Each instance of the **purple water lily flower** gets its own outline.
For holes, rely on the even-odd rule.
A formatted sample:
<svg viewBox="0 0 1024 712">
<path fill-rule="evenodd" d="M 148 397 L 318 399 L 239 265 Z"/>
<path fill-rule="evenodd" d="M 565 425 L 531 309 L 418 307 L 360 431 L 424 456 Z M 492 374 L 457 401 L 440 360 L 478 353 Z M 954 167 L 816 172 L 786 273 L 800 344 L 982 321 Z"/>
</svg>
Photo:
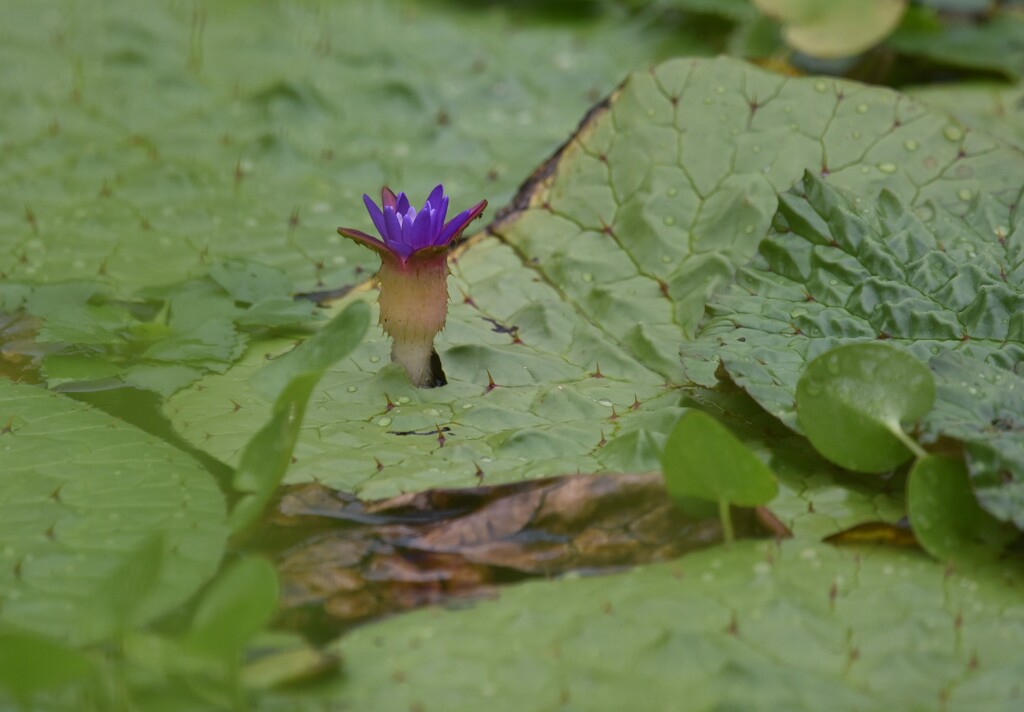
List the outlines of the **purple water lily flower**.
<svg viewBox="0 0 1024 712">
<path fill-rule="evenodd" d="M 481 215 L 488 202 L 482 201 L 446 222 L 449 201 L 441 185 L 437 185 L 419 211 L 412 207 L 404 192 L 397 195 L 386 186 L 382 191 L 382 203 L 380 207 L 364 194 L 364 203 L 382 240 L 352 228 L 338 228 L 339 233 L 377 252 L 381 259 L 381 268 L 377 274 L 380 287 L 380 324 L 392 340 L 391 360 L 402 365 L 412 383 L 420 387 L 443 385 L 445 381 L 434 346 L 434 339 L 446 323 L 448 299 L 447 279 L 448 275 L 447 250 L 472 221 Z"/>
<path fill-rule="evenodd" d="M 444 194 L 443 185 L 438 185 L 432 191 L 421 209 L 414 209 L 404 191 L 396 195 L 387 186 L 382 189 L 382 206 L 378 207 L 368 195 L 363 196 L 364 203 L 382 241 L 362 231 L 350 228 L 337 228 L 340 234 L 382 254 L 386 251 L 405 263 L 413 254 L 422 250 L 443 251 L 456 239 L 473 220 L 480 216 L 488 202 L 483 200 L 470 209 L 462 212 L 446 223 L 449 200 Z"/>
</svg>

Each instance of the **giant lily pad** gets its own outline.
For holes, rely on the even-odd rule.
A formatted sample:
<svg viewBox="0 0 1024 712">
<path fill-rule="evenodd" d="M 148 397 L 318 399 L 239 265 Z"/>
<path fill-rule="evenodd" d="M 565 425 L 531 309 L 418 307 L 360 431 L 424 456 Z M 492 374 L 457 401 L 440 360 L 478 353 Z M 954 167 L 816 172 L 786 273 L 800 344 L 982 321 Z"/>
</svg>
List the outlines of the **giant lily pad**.
<svg viewBox="0 0 1024 712">
<path fill-rule="evenodd" d="M 0 228 L 4 235 L 0 274 L 27 282 L 102 278 L 123 291 L 203 274 L 211 262 L 252 255 L 287 272 L 304 289 L 353 282 L 370 263 L 370 256 L 333 233 L 349 206 L 387 182 L 415 193 L 430 189 L 441 175 L 454 199 L 505 201 L 523 176 L 567 135 L 586 107 L 612 88 L 625 69 L 676 53 L 713 53 L 696 34 L 680 43 L 670 29 L 631 20 L 615 7 L 573 26 L 517 20 L 501 8 L 404 0 L 287 5 L 262 0 L 254 4 L 139 4 L 120 0 L 72 4 L 57 11 L 36 2 L 6 6 L 0 33 L 0 65 L 14 67 L 1 84 Z"/>
<path fill-rule="evenodd" d="M 631 76 L 607 104 L 594 109 L 572 140 L 539 171 L 489 229 L 499 238 L 477 237 L 452 261 L 452 308 L 437 346 L 450 384 L 427 392 L 409 387 L 401 372 L 387 365 L 389 346 L 375 328 L 351 358 L 329 371 L 312 399 L 288 482 L 317 481 L 373 499 L 433 487 L 475 486 L 565 473 L 656 469 L 662 439 L 680 414 L 676 387 L 688 380 L 678 357 L 679 346 L 696 332 L 708 297 L 729 283 L 738 268 L 752 258 L 776 211 L 778 191 L 786 190 L 808 169 L 829 171 L 828 182 L 872 194 L 885 185 L 917 203 L 964 204 L 958 195 L 984 187 L 1003 193 L 1020 190 L 1010 177 L 1024 161 L 981 133 L 966 133 L 946 116 L 892 92 L 835 80 L 783 78 L 730 59 L 673 61 Z M 248 381 L 267 358 L 293 347 L 290 341 L 261 343 L 228 373 L 207 378 L 169 401 L 166 412 L 188 441 L 228 462 L 235 462 L 248 436 L 264 422 L 269 407 L 254 394 Z M 809 518 L 833 516 L 810 504 L 815 486 L 824 487 L 840 519 L 849 524 L 858 508 L 838 487 L 826 472 L 804 472 L 776 503 Z M 895 509 L 876 502 L 870 511 Z"/>
<path fill-rule="evenodd" d="M 955 708 L 1013 709 L 1017 702 L 1024 616 L 1016 575 L 1006 582 L 996 570 L 949 571 L 919 554 L 879 550 L 846 551 L 795 540 L 780 546 L 742 542 L 730 550 L 716 549 L 693 554 L 675 563 L 648 567 L 625 575 L 522 585 L 468 611 L 423 611 L 353 631 L 336 646 L 346 660 L 347 678 L 333 689 L 332 702 L 360 709 L 465 709 L 518 710 L 524 707 L 617 710 L 633 708 L 639 699 L 648 708 L 777 710 Z"/>
<path fill-rule="evenodd" d="M 133 602 L 132 624 L 144 623 L 182 603 L 214 572 L 220 560 L 226 534 L 224 501 L 211 475 L 186 455 L 156 438 L 68 398 L 34 386 L 18 385 L 0 379 L 0 526 L 0 621 L 81 644 L 102 638 L 120 623 L 107 614 L 108 595 L 95 600 L 115 571 L 126 571 L 138 551 L 146 550 L 148 541 L 159 535 L 162 547 L 161 566 L 143 601 Z"/>
</svg>

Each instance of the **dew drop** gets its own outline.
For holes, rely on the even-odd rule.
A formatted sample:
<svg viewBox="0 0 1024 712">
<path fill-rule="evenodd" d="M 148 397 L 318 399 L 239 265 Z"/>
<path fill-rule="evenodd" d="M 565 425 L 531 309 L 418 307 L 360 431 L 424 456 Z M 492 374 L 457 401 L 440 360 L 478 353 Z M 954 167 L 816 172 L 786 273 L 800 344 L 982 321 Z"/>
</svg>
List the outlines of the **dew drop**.
<svg viewBox="0 0 1024 712">
<path fill-rule="evenodd" d="M 837 286 L 839 282 L 838 281 L 837 279 L 833 279 L 829 280 L 829 285 L 832 286 Z"/>
<path fill-rule="evenodd" d="M 951 141 L 958 141 L 962 139 L 964 134 L 962 129 L 954 125 L 948 125 L 943 129 L 943 133 L 946 138 Z"/>
<path fill-rule="evenodd" d="M 786 106 L 785 108 L 784 106 L 784 113 L 788 114 L 792 113 L 794 107 L 790 106 Z"/>
<path fill-rule="evenodd" d="M 869 108 L 867 104 L 859 104 L 856 108 L 856 112 L 860 114 L 864 114 L 867 113 L 868 109 Z"/>
<path fill-rule="evenodd" d="M 752 148 L 752 152 L 757 153 L 758 153 L 761 151 L 761 147 L 759 146 L 753 146 Z"/>
<path fill-rule="evenodd" d="M 462 405 L 462 409 L 467 410 L 473 408 L 475 404 L 471 403 L 466 403 Z"/>
<path fill-rule="evenodd" d="M 851 135 L 853 139 L 860 139 L 862 135 L 861 131 L 857 130 L 853 131 Z"/>
<path fill-rule="evenodd" d="M 957 196 L 963 201 L 968 201 L 972 199 L 974 195 L 972 191 L 968 189 L 962 189 L 958 191 Z"/>
<path fill-rule="evenodd" d="M 705 97 L 703 101 L 704 105 L 710 105 L 714 103 L 714 99 L 711 97 Z"/>
<path fill-rule="evenodd" d="M 405 404 L 409 403 L 411 399 L 407 396 L 402 396 L 397 399 L 398 403 Z"/>
<path fill-rule="evenodd" d="M 930 349 L 931 353 L 936 355 L 940 353 L 940 348 L 937 346 L 932 346 Z"/>
<path fill-rule="evenodd" d="M 607 399 L 602 399 L 598 401 L 599 404 L 606 407 L 612 407 L 613 405 L 612 401 L 611 401 Z"/>
<path fill-rule="evenodd" d="M 369 357 L 369 361 L 372 363 L 376 363 L 380 361 L 380 357 L 376 355 L 374 355 Z"/>
<path fill-rule="evenodd" d="M 358 390 L 358 386 L 354 385 L 351 385 L 347 387 L 346 391 L 350 393 L 354 393 Z"/>
<path fill-rule="evenodd" d="M 387 416 L 383 416 L 377 420 L 377 425 L 383 427 L 389 426 L 393 422 L 391 417 Z"/>
<path fill-rule="evenodd" d="M 720 85 L 718 86 L 717 86 L 715 90 L 717 94 L 724 94 L 726 90 L 725 86 Z"/>
<path fill-rule="evenodd" d="M 814 85 L 815 90 L 818 92 L 825 92 L 827 89 L 827 83 L 822 80 L 818 80 Z"/>
<path fill-rule="evenodd" d="M 678 191 L 675 187 L 671 187 L 673 188 L 669 188 L 666 192 L 666 196 L 673 197 L 677 195 Z"/>
<path fill-rule="evenodd" d="M 674 217 L 670 215 L 664 217 L 663 221 L 665 225 L 670 225 L 668 226 L 674 225 L 676 221 Z"/>
<path fill-rule="evenodd" d="M 594 277 L 591 273 L 583 273 L 581 276 L 581 280 L 586 283 L 589 283 L 593 281 Z"/>
<path fill-rule="evenodd" d="M 878 164 L 878 168 L 881 172 L 889 174 L 896 173 L 897 167 L 894 163 L 888 162 Z"/>
<path fill-rule="evenodd" d="M 911 139 L 904 142 L 904 148 L 909 151 L 915 151 L 918 149 L 919 145 L 917 141 Z"/>
<path fill-rule="evenodd" d="M 807 394 L 813 397 L 819 396 L 822 392 L 822 388 L 820 384 L 816 381 L 812 381 L 807 382 L 806 390 Z"/>
<path fill-rule="evenodd" d="M 656 111 L 652 108 L 653 109 L 648 109 L 647 113 L 646 111 L 648 117 L 652 117 L 652 118 L 656 115 Z"/>
<path fill-rule="evenodd" d="M 749 235 L 753 233 L 755 229 L 755 225 L 747 225 L 744 229 L 744 233 Z"/>
</svg>

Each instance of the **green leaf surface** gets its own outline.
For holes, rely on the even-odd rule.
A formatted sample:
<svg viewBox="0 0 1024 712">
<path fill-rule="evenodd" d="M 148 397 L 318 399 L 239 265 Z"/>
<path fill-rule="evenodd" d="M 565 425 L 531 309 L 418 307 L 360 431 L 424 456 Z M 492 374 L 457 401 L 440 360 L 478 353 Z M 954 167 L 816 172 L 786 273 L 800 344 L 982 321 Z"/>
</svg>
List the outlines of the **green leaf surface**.
<svg viewBox="0 0 1024 712">
<path fill-rule="evenodd" d="M 904 431 L 905 425 L 912 426 L 930 410 L 935 400 L 935 382 L 926 365 L 907 352 L 879 343 L 856 343 L 838 347 L 818 356 L 808 363 L 797 385 L 796 398 L 798 423 L 816 449 L 836 464 L 856 472 L 885 472 L 910 459 L 920 449 Z"/>
<path fill-rule="evenodd" d="M 979 21 L 967 20 L 944 20 L 934 10 L 926 8 L 914 8 L 894 34 L 886 42 L 887 46 L 903 54 L 924 58 L 945 65 L 1000 73 L 1011 79 L 1018 79 L 1024 76 L 1024 47 L 1020 40 L 1024 33 L 1024 16 L 1018 11 L 996 11 Z"/>
<path fill-rule="evenodd" d="M 346 677 L 328 698 L 332 704 L 385 711 L 415 708 L 517 710 L 525 708 L 608 710 L 634 709 L 639 699 L 648 709 L 843 710 L 913 709 L 1012 710 L 1018 703 L 1019 674 L 1024 663 L 1019 642 L 1024 633 L 1024 604 L 1017 588 L 1021 575 L 996 568 L 953 571 L 918 554 L 883 549 L 850 551 L 795 540 L 780 545 L 748 542 L 696 553 L 670 564 L 647 567 L 624 575 L 531 583 L 504 590 L 499 600 L 480 603 L 470 611 L 425 610 L 353 631 L 336 646 L 345 659 Z"/>
<path fill-rule="evenodd" d="M 1024 84 L 1009 85 L 1003 84 L 969 84 L 960 82 L 955 84 L 918 86 L 910 88 L 909 93 L 935 107 L 947 111 L 968 127 L 988 133 L 1024 150 Z"/>
<path fill-rule="evenodd" d="M 276 571 L 273 565 L 265 559 L 251 556 L 236 561 L 216 579 L 200 600 L 187 639 L 190 647 L 221 657 L 237 655 L 253 637 L 265 626 L 276 611 L 279 594 L 279 585 Z"/>
<path fill-rule="evenodd" d="M 362 279 L 373 257 L 334 233 L 338 224 L 371 227 L 358 197 L 385 184 L 422 195 L 442 179 L 455 205 L 485 198 L 500 206 L 518 184 L 570 131 L 587 107 L 610 90 L 627 69 L 676 54 L 708 54 L 717 50 L 704 36 L 630 18 L 624 9 L 611 6 L 568 22 L 542 12 L 524 18 L 502 6 L 408 0 L 344 1 L 321 6 L 267 1 L 175 4 L 88 0 L 54 10 L 47 4 L 17 0 L 6 5 L 0 29 L 0 65 L 16 68 L 0 81 L 2 156 L 0 163 L 0 272 L 8 278 L 45 282 L 96 277 L 126 291 L 198 275 L 220 259 L 252 257 L 283 270 L 305 290 Z"/>
<path fill-rule="evenodd" d="M 631 76 L 606 108 L 597 108 L 562 152 L 543 168 L 491 228 L 499 239 L 478 238 L 452 262 L 452 302 L 446 329 L 436 343 L 450 384 L 434 390 L 412 389 L 388 360 L 389 346 L 375 327 L 353 355 L 329 371 L 313 396 L 287 482 L 313 480 L 372 499 L 432 487 L 474 486 L 570 472 L 640 471 L 658 468 L 661 442 L 681 414 L 674 386 L 686 381 L 678 346 L 696 331 L 709 296 L 729 283 L 738 268 L 753 257 L 777 210 L 777 193 L 787 189 L 808 169 L 829 168 L 829 182 L 870 194 L 887 186 L 913 202 L 964 205 L 958 193 L 986 187 L 1016 196 L 1020 189 L 1010 176 L 1024 161 L 980 133 L 967 134 L 947 117 L 890 91 L 825 79 L 789 80 L 731 59 L 673 61 Z M 225 461 L 235 463 L 250 434 L 266 421 L 268 410 L 248 383 L 267 359 L 292 347 L 282 342 L 261 342 L 235 367 L 173 397 L 164 411 L 187 440 Z M 838 521 L 891 518 L 900 506 L 858 484 L 851 495 L 836 483 L 831 468 L 805 470 L 790 462 L 791 486 L 783 484 L 786 512 L 822 532 Z M 820 490 L 822 507 L 810 504 Z"/>
<path fill-rule="evenodd" d="M 973 489 L 983 507 L 999 519 L 1014 522 L 1018 528 L 1024 529 L 1024 378 L 1000 368 L 978 363 L 959 354 L 951 353 L 933 359 L 930 365 L 937 381 L 938 399 L 936 408 L 926 421 L 927 435 L 933 438 L 943 436 L 955 438 L 966 443 L 965 452 Z"/>
<path fill-rule="evenodd" d="M 693 497 L 718 502 L 724 499 L 727 503 L 750 507 L 765 504 L 775 497 L 779 489 L 774 473 L 733 434 L 712 417 L 699 411 L 690 411 L 684 415 L 669 434 L 662 453 L 662 467 L 668 492 L 675 499 Z"/>
<path fill-rule="evenodd" d="M 24 708 L 30 708 L 30 701 L 36 693 L 47 692 L 51 693 L 64 686 L 87 677 L 95 671 L 90 660 L 80 653 L 52 639 L 34 634 L 8 630 L 0 630 L 0 691 L 5 691 Z"/>
<path fill-rule="evenodd" d="M 737 281 L 709 304 L 709 317 L 696 341 L 683 344 L 684 363 L 694 380 L 714 382 L 712 368 L 720 361 L 732 378 L 773 414 L 795 428 L 794 392 L 808 360 L 840 344 L 880 340 L 906 350 L 926 362 L 938 354 L 955 350 L 982 364 L 988 362 L 1010 370 L 1024 360 L 1024 274 L 1015 257 L 1024 238 L 1024 222 L 1017 213 L 990 196 L 964 193 L 971 203 L 965 212 L 954 213 L 930 204 L 919 210 L 933 220 L 927 224 L 889 192 L 874 202 L 840 193 L 818 178 L 807 175 L 803 192 L 784 196 L 777 228 L 763 244 L 757 259 L 741 271 Z"/>
<path fill-rule="evenodd" d="M 983 510 L 974 499 L 968 479 L 967 467 L 960 461 L 938 456 L 928 456 L 917 461 L 910 473 L 907 485 L 907 511 L 916 538 L 923 548 L 939 560 L 966 561 L 992 559 L 998 555 L 1000 548 L 1017 535 L 1016 530 L 1001 523 Z"/>
<path fill-rule="evenodd" d="M 128 570 L 155 534 L 163 539 L 162 563 L 155 584 L 131 617 L 136 625 L 178 606 L 213 573 L 220 559 L 226 535 L 223 499 L 212 477 L 192 459 L 158 439 L 66 397 L 38 388 L 0 380 L 0 535 L 0 621 L 79 644 L 97 640 L 117 626 L 114 620 L 101 625 L 90 612 L 107 603 L 94 601 L 115 572 Z"/>
<path fill-rule="evenodd" d="M 907 0 L 753 0 L 754 4 L 761 12 L 776 18 L 783 23 L 783 37 L 793 49 L 811 56 L 828 59 L 857 55 L 881 41 L 896 28 L 908 4 Z"/>
</svg>

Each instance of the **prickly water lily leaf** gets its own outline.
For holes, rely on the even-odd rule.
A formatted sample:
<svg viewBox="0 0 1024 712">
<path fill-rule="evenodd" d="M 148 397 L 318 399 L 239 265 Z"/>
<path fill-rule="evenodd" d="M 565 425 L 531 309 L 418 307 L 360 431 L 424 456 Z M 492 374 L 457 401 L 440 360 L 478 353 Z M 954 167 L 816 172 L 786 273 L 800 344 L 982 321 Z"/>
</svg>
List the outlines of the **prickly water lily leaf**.
<svg viewBox="0 0 1024 712">
<path fill-rule="evenodd" d="M 214 571 L 220 559 L 226 535 L 223 498 L 210 474 L 178 449 L 90 407 L 44 389 L 0 380 L 0 517 L 0 621 L 79 644 L 96 641 L 119 626 L 117 620 L 98 620 L 93 613 L 99 604 L 93 599 L 105 591 L 113 572 L 138 569 L 131 562 L 147 551 L 148 543 L 158 534 L 162 542 L 161 566 L 139 602 L 132 599 L 131 623 L 140 624 L 183 603 Z"/>
<path fill-rule="evenodd" d="M 808 363 L 796 387 L 796 407 L 800 427 L 817 450 L 840 466 L 859 472 L 885 472 L 908 460 L 920 449 L 904 431 L 904 424 L 911 426 L 928 413 L 935 400 L 935 382 L 927 366 L 912 355 L 893 347 L 876 343 L 856 343 L 838 347 L 820 355 Z"/>
<path fill-rule="evenodd" d="M 1008 86 L 1004 84 L 988 83 L 967 84 L 958 83 L 945 85 L 928 85 L 910 88 L 909 92 L 916 97 L 955 116 L 967 126 L 1000 138 L 1008 143 L 1024 150 L 1024 83 Z"/>
<path fill-rule="evenodd" d="M 834 58 L 859 54 L 877 44 L 896 28 L 907 7 L 907 0 L 753 0 L 753 4 L 762 12 L 778 19 L 783 25 L 783 37 L 793 49 L 815 57 Z"/>
<path fill-rule="evenodd" d="M 917 460 L 908 478 L 907 511 L 917 541 L 933 556 L 942 561 L 951 559 L 958 561 L 994 558 L 999 553 L 999 549 L 1019 534 L 1016 530 L 998 521 L 980 507 L 972 495 L 967 469 L 961 461 L 934 455 Z"/>
<path fill-rule="evenodd" d="M 271 418 L 254 435 L 245 446 L 233 479 L 234 488 L 243 495 L 230 514 L 229 521 L 233 532 L 238 533 L 252 525 L 281 482 L 291 462 L 311 393 L 327 368 L 350 353 L 358 345 L 366 331 L 369 319 L 369 310 L 363 302 L 353 302 L 322 329 L 295 349 L 258 373 L 264 394 L 274 397 Z"/>
<path fill-rule="evenodd" d="M 1004 573 L 1004 567 L 951 570 L 919 553 L 881 548 L 850 550 L 791 540 L 780 544 L 745 542 L 692 554 L 676 562 L 646 567 L 624 575 L 531 583 L 503 590 L 499 600 L 479 603 L 472 610 L 416 612 L 352 631 L 334 647 L 345 659 L 346 679 L 333 687 L 332 701 L 356 709 L 488 709 L 499 712 L 524 708 L 633 709 L 638 699 L 651 708 L 787 710 L 876 710 L 947 706 L 951 709 L 1013 708 L 1017 701 L 1024 620 L 1019 573 Z"/>
<path fill-rule="evenodd" d="M 879 340 L 907 351 L 926 363 L 940 353 L 954 350 L 975 361 L 1013 370 L 1024 358 L 1024 273 L 1014 257 L 1024 238 L 1024 220 L 993 195 L 965 191 L 966 210 L 956 214 L 932 204 L 919 209 L 929 224 L 888 191 L 871 201 L 841 193 L 816 176 L 806 176 L 801 191 L 783 195 L 777 227 L 762 244 L 758 258 L 740 272 L 735 283 L 711 300 L 709 316 L 696 340 L 681 346 L 685 367 L 693 379 L 713 383 L 713 367 L 721 362 L 731 377 L 770 412 L 796 429 L 795 386 L 808 361 L 841 344 Z"/>
<path fill-rule="evenodd" d="M 151 390 L 166 397 L 210 371 L 221 372 L 244 352 L 250 334 L 266 330 L 300 330 L 315 320 L 314 306 L 310 301 L 293 299 L 291 283 L 280 270 L 239 260 L 212 265 L 208 277 L 160 287 L 150 287 L 131 299 L 117 299 L 97 282 L 77 282 L 29 287 L 10 306 L 38 323 L 35 343 L 11 344 L 8 349 L 42 353 L 41 372 L 49 387 L 67 391 L 87 391 L 129 386 Z"/>
<path fill-rule="evenodd" d="M 779 491 L 776 475 L 733 434 L 711 416 L 699 411 L 688 411 L 680 420 L 669 434 L 663 450 L 661 462 L 667 491 L 675 499 L 696 498 L 717 502 L 722 501 L 742 506 L 752 507 L 770 502 Z"/>
<path fill-rule="evenodd" d="M 733 60 L 673 61 L 631 76 L 609 102 L 591 112 L 574 138 L 540 170 L 490 228 L 500 239 L 476 238 L 453 258 L 448 322 L 436 345 L 450 383 L 432 390 L 411 389 L 401 371 L 388 364 L 389 346 L 375 327 L 353 355 L 330 370 L 313 396 L 287 482 L 317 481 L 371 500 L 434 487 L 476 486 L 575 472 L 656 470 L 663 438 L 680 416 L 678 385 L 688 380 L 679 359 L 679 345 L 696 331 L 709 295 L 725 286 L 755 253 L 776 212 L 778 195 L 808 170 L 829 170 L 829 182 L 872 195 L 886 185 L 916 202 L 960 203 L 959 191 L 1019 189 L 1011 177 L 1024 161 L 982 134 L 967 134 L 946 116 L 892 92 L 834 80 L 784 78 Z M 266 360 L 293 347 L 291 342 L 260 342 L 235 367 L 173 397 L 164 409 L 178 430 L 194 445 L 227 462 L 236 463 L 248 436 L 264 423 L 269 409 L 253 392 L 249 381 Z M 787 511 L 826 532 L 867 519 L 889 519 L 899 508 L 860 483 L 849 493 L 835 482 L 833 468 L 801 470 L 808 463 L 788 463 L 791 486 L 783 486 Z M 814 491 L 827 491 L 827 510 L 809 503 Z"/>
<path fill-rule="evenodd" d="M 3 142 L 0 176 L 0 231 L 5 235 L 0 271 L 6 278 L 36 281 L 101 279 L 124 291 L 199 275 L 219 259 L 253 257 L 284 270 L 306 290 L 361 280 L 373 257 L 333 233 L 363 192 L 399 182 L 413 193 L 430 189 L 441 175 L 452 194 L 503 203 L 523 177 L 568 134 L 586 108 L 612 88 L 626 69 L 677 54 L 710 54 L 717 49 L 694 33 L 680 40 L 670 28 L 629 18 L 624 8 L 609 7 L 573 24 L 516 20 L 513 11 L 448 3 L 426 6 L 414 0 L 333 3 L 329 6 L 154 5 L 90 0 L 54 13 L 32 2 L 9 8 L 0 29 L 0 64 L 20 67 L 0 84 Z"/>
<path fill-rule="evenodd" d="M 978 363 L 958 353 L 949 353 L 933 359 L 930 365 L 937 383 L 938 397 L 936 408 L 926 420 L 926 436 L 934 439 L 944 435 L 964 441 L 966 460 L 971 477 L 971 486 L 983 507 L 1000 520 L 1014 522 L 1018 528 L 1024 529 L 1024 379 L 1019 375 L 1000 368 Z"/>
</svg>

